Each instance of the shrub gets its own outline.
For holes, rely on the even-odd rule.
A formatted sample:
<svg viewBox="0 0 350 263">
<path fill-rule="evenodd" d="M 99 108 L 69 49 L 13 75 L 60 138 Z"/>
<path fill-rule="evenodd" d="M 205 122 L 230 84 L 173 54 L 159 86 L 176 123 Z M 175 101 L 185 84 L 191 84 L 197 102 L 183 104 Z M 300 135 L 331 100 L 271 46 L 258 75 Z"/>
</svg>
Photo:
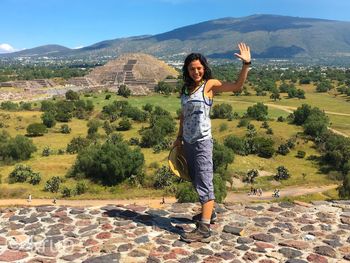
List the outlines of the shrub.
<svg viewBox="0 0 350 263">
<path fill-rule="evenodd" d="M 42 120 L 44 125 L 48 128 L 51 128 L 55 126 L 56 122 L 54 113 L 50 112 L 44 112 L 41 117 Z"/>
<path fill-rule="evenodd" d="M 38 173 L 32 172 L 29 177 L 29 183 L 33 185 L 35 185 L 39 184 L 41 180 L 41 176 L 40 173 Z"/>
<path fill-rule="evenodd" d="M 173 175 L 168 166 L 163 165 L 162 167 L 155 172 L 154 177 L 154 182 L 153 186 L 157 189 L 163 189 L 167 187 L 173 185 L 176 180 L 175 176 Z"/>
<path fill-rule="evenodd" d="M 26 160 L 30 158 L 32 153 L 34 153 L 37 149 L 34 144 L 32 140 L 22 135 L 18 135 L 14 138 L 10 138 L 8 142 L 0 148 L 0 152 L 3 157 L 6 158 L 10 158 L 14 160 Z"/>
<path fill-rule="evenodd" d="M 259 102 L 258 103 L 252 106 L 248 107 L 247 111 L 247 115 L 250 117 L 259 121 L 263 121 L 267 119 L 268 113 L 268 107 L 263 104 L 264 103 Z"/>
<path fill-rule="evenodd" d="M 246 155 L 246 152 L 245 143 L 244 139 L 238 137 L 234 135 L 230 135 L 224 139 L 224 145 L 232 150 L 233 150 L 234 153 L 242 155 Z"/>
<path fill-rule="evenodd" d="M 257 178 L 259 174 L 257 169 L 252 169 L 248 171 L 246 175 L 243 179 L 243 182 L 246 182 L 252 184 L 254 183 L 256 176 Z"/>
<path fill-rule="evenodd" d="M 238 127 L 247 127 L 249 123 L 249 120 L 245 118 L 242 118 L 239 122 L 237 126 Z"/>
<path fill-rule="evenodd" d="M 290 152 L 289 148 L 287 144 L 281 144 L 278 148 L 277 153 L 285 156 L 286 155 Z"/>
<path fill-rule="evenodd" d="M 62 181 L 60 177 L 56 176 L 55 176 L 51 178 L 46 182 L 44 189 L 44 191 L 48 191 L 53 193 L 57 193 L 59 189 L 60 185 Z"/>
<path fill-rule="evenodd" d="M 62 124 L 60 128 L 60 132 L 64 134 L 67 134 L 71 133 L 71 128 L 66 124 Z"/>
<path fill-rule="evenodd" d="M 45 146 L 42 152 L 42 156 L 45 156 L 46 157 L 50 155 L 51 154 L 51 150 L 49 146 Z"/>
<path fill-rule="evenodd" d="M 304 158 L 306 154 L 306 152 L 304 151 L 299 150 L 298 152 L 297 150 L 297 154 L 296 157 L 299 158 Z"/>
<path fill-rule="evenodd" d="M 144 163 L 144 157 L 139 148 L 132 149 L 124 142 L 118 141 L 112 142 L 108 141 L 101 145 L 92 145 L 80 151 L 72 168 L 71 173 L 71 177 L 79 177 L 83 176 L 100 183 L 111 186 L 118 184 L 131 176 L 141 173 Z"/>
<path fill-rule="evenodd" d="M 289 178 L 290 176 L 288 169 L 283 166 L 279 166 L 277 169 L 277 172 L 275 176 L 274 175 L 274 179 L 278 181 L 281 180 L 285 180 Z"/>
<path fill-rule="evenodd" d="M 198 195 L 194 189 L 191 183 L 185 182 L 180 184 L 179 184 L 177 189 L 176 196 L 177 202 L 182 203 L 189 203 L 198 202 L 199 200 Z"/>
<path fill-rule="evenodd" d="M 14 170 L 9 174 L 9 183 L 24 182 L 26 182 L 28 178 L 29 179 L 29 183 L 34 185 L 39 183 L 41 181 L 41 177 L 40 173 L 33 172 L 30 166 L 19 164 L 20 165 L 16 165 Z"/>
<path fill-rule="evenodd" d="M 220 132 L 224 131 L 228 129 L 228 125 L 225 123 L 221 123 L 219 129 Z"/>
<path fill-rule="evenodd" d="M 29 166 L 20 164 L 18 165 L 16 165 L 14 170 L 9 174 L 9 182 L 10 184 L 20 182 L 22 183 L 25 182 L 32 172 L 32 170 Z"/>
<path fill-rule="evenodd" d="M 66 99 L 69 100 L 79 100 L 79 94 L 76 92 L 72 90 L 68 90 L 65 94 Z"/>
<path fill-rule="evenodd" d="M 105 97 L 105 100 L 109 100 L 111 98 L 111 94 L 107 94 Z"/>
<path fill-rule="evenodd" d="M 80 152 L 83 149 L 87 147 L 90 143 L 90 141 L 88 139 L 80 137 L 76 137 L 71 140 L 71 141 L 67 146 L 66 152 L 72 154 Z"/>
<path fill-rule="evenodd" d="M 72 196 L 72 192 L 74 192 L 69 188 L 65 186 L 64 186 L 61 191 L 62 197 L 70 197 Z"/>
<path fill-rule="evenodd" d="M 215 119 L 227 119 L 232 113 L 232 106 L 228 104 L 224 103 L 222 104 L 217 104 L 213 106 L 212 111 L 212 118 Z"/>
<path fill-rule="evenodd" d="M 118 89 L 117 95 L 118 94 L 120 96 L 122 96 L 126 98 L 130 96 L 131 94 L 131 90 L 125 85 L 120 85 Z"/>
<path fill-rule="evenodd" d="M 126 131 L 131 129 L 132 125 L 128 118 L 127 117 L 123 117 L 121 121 L 120 120 L 119 125 L 117 129 L 120 131 Z"/>
<path fill-rule="evenodd" d="M 75 189 L 76 194 L 79 195 L 84 194 L 87 190 L 87 186 L 85 182 L 84 181 L 81 181 L 77 182 Z"/>
<path fill-rule="evenodd" d="M 40 123 L 32 123 L 27 126 L 27 132 L 28 136 L 32 136 L 34 137 L 39 136 L 43 136 L 46 132 L 47 134 L 47 128 L 44 124 Z"/>
</svg>

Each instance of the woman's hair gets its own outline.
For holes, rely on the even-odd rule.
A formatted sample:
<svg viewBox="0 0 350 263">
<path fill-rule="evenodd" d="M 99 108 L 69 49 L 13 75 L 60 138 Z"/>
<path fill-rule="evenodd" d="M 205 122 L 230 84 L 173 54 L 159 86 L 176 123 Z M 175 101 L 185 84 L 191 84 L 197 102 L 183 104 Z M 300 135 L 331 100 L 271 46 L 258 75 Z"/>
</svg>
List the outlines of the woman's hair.
<svg viewBox="0 0 350 263">
<path fill-rule="evenodd" d="M 188 87 L 192 86 L 194 83 L 193 79 L 190 76 L 188 71 L 188 67 L 191 62 L 195 60 L 199 60 L 201 64 L 202 64 L 204 68 L 204 72 L 203 79 L 206 80 L 212 79 L 212 72 L 205 57 L 202 54 L 198 53 L 192 53 L 188 55 L 185 60 L 182 69 L 184 84 L 181 94 L 184 94 L 185 88 Z"/>
</svg>

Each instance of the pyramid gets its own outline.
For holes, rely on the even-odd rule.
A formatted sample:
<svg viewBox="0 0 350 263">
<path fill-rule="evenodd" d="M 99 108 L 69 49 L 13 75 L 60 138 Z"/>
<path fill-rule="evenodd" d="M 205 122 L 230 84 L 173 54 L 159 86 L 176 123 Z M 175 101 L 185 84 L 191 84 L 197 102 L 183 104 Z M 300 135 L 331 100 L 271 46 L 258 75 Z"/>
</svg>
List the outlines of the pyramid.
<svg viewBox="0 0 350 263">
<path fill-rule="evenodd" d="M 171 67 L 164 62 L 150 55 L 139 53 L 130 53 L 122 55 L 116 59 L 109 62 L 103 66 L 98 67 L 91 71 L 87 77 L 100 85 L 101 85 L 117 90 L 120 85 L 126 85 L 131 91 L 132 95 L 145 95 L 153 91 L 158 82 L 163 80 L 169 76 L 177 77 L 178 73 L 175 69 Z"/>
</svg>

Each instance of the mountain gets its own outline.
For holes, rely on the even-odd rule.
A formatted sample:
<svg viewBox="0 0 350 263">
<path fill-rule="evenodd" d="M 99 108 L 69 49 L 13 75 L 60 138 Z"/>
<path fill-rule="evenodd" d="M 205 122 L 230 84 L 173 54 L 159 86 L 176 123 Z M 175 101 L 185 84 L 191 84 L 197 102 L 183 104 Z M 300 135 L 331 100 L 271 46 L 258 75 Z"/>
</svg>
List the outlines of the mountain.
<svg viewBox="0 0 350 263">
<path fill-rule="evenodd" d="M 30 57 L 43 56 L 56 56 L 56 55 L 71 51 L 72 50 L 68 48 L 60 45 L 56 45 L 52 44 L 53 45 L 45 45 L 30 49 L 27 49 L 20 51 L 12 53 L 2 54 L 0 55 L 7 57 L 13 57 L 26 56 Z"/>
<path fill-rule="evenodd" d="M 123 53 L 138 52 L 146 53 L 167 60 L 174 60 L 183 59 L 184 55 L 193 52 L 200 52 L 211 58 L 232 58 L 236 48 L 236 44 L 243 41 L 251 46 L 253 57 L 258 58 L 339 58 L 350 57 L 350 22 L 272 15 L 253 15 L 248 17 L 236 18 L 225 18 L 208 21 L 175 29 L 171 31 L 156 35 L 141 36 L 103 41 L 80 49 L 70 49 L 59 46 L 50 45 L 8 54 L 2 56 L 12 57 L 25 56 L 48 56 L 55 57 L 59 56 L 75 58 L 95 58 L 105 56 L 116 57 Z"/>
</svg>

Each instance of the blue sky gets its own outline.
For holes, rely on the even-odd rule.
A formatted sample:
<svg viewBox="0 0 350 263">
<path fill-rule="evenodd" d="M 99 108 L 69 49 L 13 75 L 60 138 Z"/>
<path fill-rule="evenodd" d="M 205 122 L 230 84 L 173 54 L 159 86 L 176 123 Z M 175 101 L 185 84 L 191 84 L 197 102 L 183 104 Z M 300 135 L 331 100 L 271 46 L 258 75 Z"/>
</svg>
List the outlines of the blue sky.
<svg viewBox="0 0 350 263">
<path fill-rule="evenodd" d="M 350 0 L 0 0 L 0 52 L 9 52 L 49 44 L 57 44 L 72 48 L 87 46 L 105 40 L 133 36 L 162 33 L 180 27 L 214 19 L 226 17 L 240 17 L 255 14 L 271 14 L 350 21 Z"/>
</svg>

